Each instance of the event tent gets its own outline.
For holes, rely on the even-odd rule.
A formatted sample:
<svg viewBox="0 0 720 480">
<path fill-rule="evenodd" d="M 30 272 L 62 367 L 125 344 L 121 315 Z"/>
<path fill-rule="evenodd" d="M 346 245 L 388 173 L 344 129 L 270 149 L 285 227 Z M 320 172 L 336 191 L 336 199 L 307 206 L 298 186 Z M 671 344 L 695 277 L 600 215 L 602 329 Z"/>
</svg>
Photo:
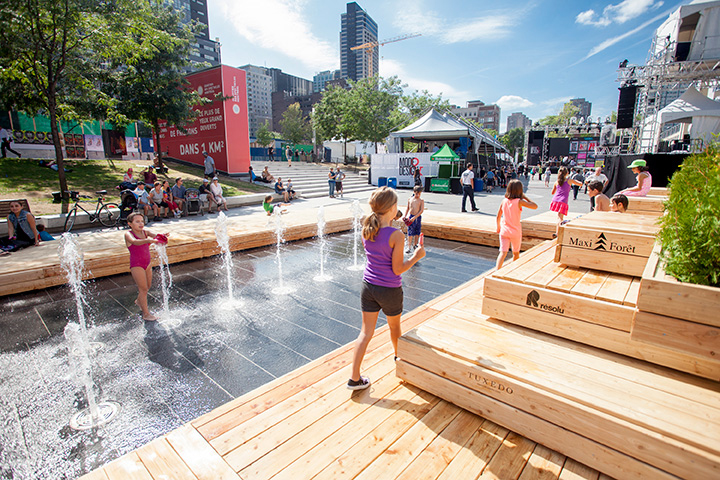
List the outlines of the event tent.
<svg viewBox="0 0 720 480">
<path fill-rule="evenodd" d="M 711 99 L 699 92 L 694 87 L 690 87 L 684 92 L 682 96 L 669 104 L 657 113 L 660 124 L 671 123 L 692 123 L 691 132 L 691 138 L 702 138 L 707 141 L 711 140 L 711 133 L 716 133 L 720 132 L 720 102 Z"/>
<path fill-rule="evenodd" d="M 483 148 L 497 152 L 508 152 L 505 146 L 480 128 L 472 125 L 467 124 L 451 114 L 441 114 L 434 109 L 430 109 L 425 115 L 405 128 L 390 134 L 390 145 L 393 153 L 401 153 L 403 139 L 411 139 L 415 141 L 457 140 L 462 137 L 473 137 L 474 153 Z"/>
</svg>

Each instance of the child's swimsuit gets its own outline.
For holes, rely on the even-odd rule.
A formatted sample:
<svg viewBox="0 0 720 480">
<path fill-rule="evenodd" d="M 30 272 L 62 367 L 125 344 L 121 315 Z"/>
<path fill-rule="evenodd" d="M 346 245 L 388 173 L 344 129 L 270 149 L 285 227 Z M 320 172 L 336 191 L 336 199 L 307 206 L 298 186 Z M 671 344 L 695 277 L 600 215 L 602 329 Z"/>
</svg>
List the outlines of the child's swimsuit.
<svg viewBox="0 0 720 480">
<path fill-rule="evenodd" d="M 136 267 L 140 267 L 144 269 L 147 269 L 151 262 L 150 249 L 150 244 L 136 245 L 131 244 L 127 246 L 130 253 L 130 268 Z M 132 230 L 129 232 L 137 239 L 141 239 L 136 236 Z"/>
</svg>

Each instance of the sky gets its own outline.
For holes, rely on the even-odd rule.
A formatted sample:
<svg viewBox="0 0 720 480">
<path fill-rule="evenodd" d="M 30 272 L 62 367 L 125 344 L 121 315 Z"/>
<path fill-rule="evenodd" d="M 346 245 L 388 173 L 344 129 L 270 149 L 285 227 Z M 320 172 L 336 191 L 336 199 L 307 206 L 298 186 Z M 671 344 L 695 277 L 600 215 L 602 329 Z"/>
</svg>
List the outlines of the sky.
<svg viewBox="0 0 720 480">
<path fill-rule="evenodd" d="M 507 115 L 521 111 L 534 121 L 559 112 L 570 98 L 584 98 L 592 103 L 592 117 L 605 117 L 617 109 L 619 84 L 616 80 L 618 64 L 626 58 L 630 64 L 644 64 L 655 29 L 676 9 L 691 1 L 647 0 L 588 1 L 558 0 L 508 0 L 502 1 L 465 0 L 359 0 L 358 4 L 377 22 L 380 40 L 418 32 L 421 36 L 380 46 L 380 76 L 397 76 L 407 85 L 406 92 L 427 90 L 463 108 L 471 99 L 501 105 L 501 132 L 505 131 Z M 317 0 L 207 0 L 210 36 L 221 40 L 222 64 L 233 66 L 249 64 L 280 68 L 285 72 L 311 80 L 318 71 L 340 69 L 339 42 L 342 15 L 346 10 L 346 1 Z"/>
</svg>

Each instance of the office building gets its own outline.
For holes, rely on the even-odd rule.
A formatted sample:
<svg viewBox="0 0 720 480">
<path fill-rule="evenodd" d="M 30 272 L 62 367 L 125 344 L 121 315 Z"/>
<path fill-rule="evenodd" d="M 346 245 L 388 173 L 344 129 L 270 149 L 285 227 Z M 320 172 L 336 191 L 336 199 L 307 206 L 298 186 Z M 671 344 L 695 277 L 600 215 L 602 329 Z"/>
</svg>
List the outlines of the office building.
<svg viewBox="0 0 720 480">
<path fill-rule="evenodd" d="M 184 23 L 189 23 L 194 20 L 206 27 L 197 33 L 196 38 L 196 43 L 191 48 L 191 52 L 189 59 L 192 65 L 186 69 L 187 73 L 200 69 L 205 68 L 209 65 L 196 66 L 199 64 L 204 63 L 214 66 L 221 65 L 220 43 L 216 40 L 211 40 L 209 34 L 209 24 L 206 0 L 164 0 L 165 4 L 171 6 L 183 15 Z"/>
<path fill-rule="evenodd" d="M 303 117 L 309 121 L 314 105 L 321 101 L 322 96 L 322 92 L 313 93 L 306 95 L 288 95 L 287 92 L 280 91 L 272 93 L 272 116 L 276 131 L 281 131 L 280 123 L 287 108 L 294 103 L 298 103 Z"/>
<path fill-rule="evenodd" d="M 516 112 L 507 117 L 507 131 L 517 128 L 528 129 L 532 127 L 532 122 L 527 116 L 520 112 Z"/>
<path fill-rule="evenodd" d="M 575 98 L 570 100 L 571 104 L 579 108 L 578 116 L 581 117 L 586 118 L 591 115 L 592 103 L 585 100 L 585 98 Z"/>
<path fill-rule="evenodd" d="M 497 105 L 487 105 L 478 100 L 477 100 L 467 102 L 467 106 L 464 108 L 456 108 L 451 110 L 454 115 L 472 120 L 478 123 L 483 130 L 493 129 L 491 130 L 499 131 L 501 108 Z"/>
<path fill-rule="evenodd" d="M 325 90 L 327 82 L 340 79 L 341 77 L 341 70 L 327 70 L 329 71 L 318 72 L 313 78 L 313 93 L 321 92 Z"/>
<path fill-rule="evenodd" d="M 378 29 L 377 24 L 355 1 L 347 4 L 347 12 L 341 15 L 340 49 L 341 77 L 346 79 L 357 80 L 378 74 L 379 68 L 379 55 L 377 47 L 369 49 L 351 50 L 351 48 L 370 42 L 378 42 Z"/>
<path fill-rule="evenodd" d="M 246 71 L 247 97 L 249 125 L 249 133 L 251 137 L 255 137 L 258 129 L 267 121 L 268 123 L 268 128 L 272 131 L 274 127 L 272 113 L 272 102 L 273 80 L 267 68 L 250 65 L 246 65 L 238 68 Z"/>
</svg>

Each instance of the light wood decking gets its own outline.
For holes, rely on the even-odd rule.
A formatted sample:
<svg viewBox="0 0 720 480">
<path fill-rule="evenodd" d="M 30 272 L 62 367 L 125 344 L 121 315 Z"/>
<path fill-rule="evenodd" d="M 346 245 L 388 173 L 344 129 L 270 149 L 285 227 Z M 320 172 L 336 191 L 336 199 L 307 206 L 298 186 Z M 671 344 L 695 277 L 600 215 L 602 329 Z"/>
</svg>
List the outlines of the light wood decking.
<svg viewBox="0 0 720 480">
<path fill-rule="evenodd" d="M 345 389 L 351 363 L 352 345 L 347 345 L 227 404 L 85 476 L 83 480 L 148 479 L 312 479 L 519 479 L 605 480 L 609 478 L 586 466 L 398 379 L 387 327 L 376 332 L 364 361 L 363 372 L 374 381 L 370 389 L 358 393 Z M 472 281 L 417 309 L 403 319 L 403 329 L 408 330 L 440 314 L 470 294 L 478 295 L 483 287 Z"/>
</svg>

